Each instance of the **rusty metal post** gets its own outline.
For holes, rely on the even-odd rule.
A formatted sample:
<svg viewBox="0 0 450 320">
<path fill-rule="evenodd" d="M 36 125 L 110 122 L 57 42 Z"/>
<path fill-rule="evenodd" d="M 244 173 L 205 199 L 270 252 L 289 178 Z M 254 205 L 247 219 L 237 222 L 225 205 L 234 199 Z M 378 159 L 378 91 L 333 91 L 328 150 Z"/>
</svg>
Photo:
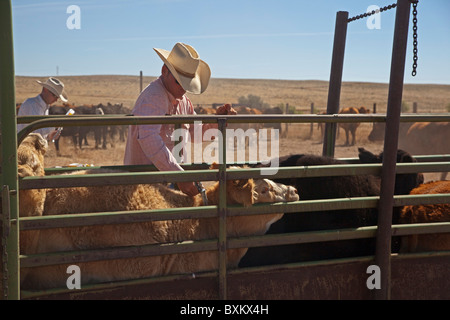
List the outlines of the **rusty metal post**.
<svg viewBox="0 0 450 320">
<path fill-rule="evenodd" d="M 218 245 L 219 257 L 219 300 L 227 300 L 227 257 L 226 253 L 227 247 L 227 230 L 226 226 L 227 220 L 227 208 L 226 185 L 226 148 L 227 144 L 226 139 L 226 125 L 227 123 L 225 118 L 218 118 L 218 127 L 221 135 L 222 143 L 221 147 L 219 138 L 219 179 L 220 183 L 219 188 L 219 202 L 218 207 L 219 213 L 219 217 L 218 221 L 219 225 Z"/>
<path fill-rule="evenodd" d="M 313 130 L 315 123 L 311 123 L 310 126 L 310 133 L 309 138 L 311 139 L 313 134 Z M 310 108 L 310 113 L 313 114 L 314 112 L 314 102 L 312 102 Z"/>
<path fill-rule="evenodd" d="M 379 266 L 381 274 L 380 283 L 382 288 L 375 291 L 375 298 L 380 299 L 390 299 L 390 289 L 391 267 L 390 263 L 391 255 L 391 235 L 393 207 L 393 198 L 395 183 L 395 179 L 399 126 L 404 78 L 405 61 L 410 10 L 410 4 L 409 0 L 398 0 L 396 13 L 390 76 L 385 134 L 384 149 L 381 177 L 381 184 L 378 220 L 378 225 L 376 243 L 376 253 L 375 262 Z"/>
<path fill-rule="evenodd" d="M 284 134 L 287 138 L 289 123 L 286 122 L 285 125 L 285 132 Z M 286 103 L 285 108 L 285 114 L 289 114 L 289 103 Z M 281 124 L 280 125 L 281 127 Z"/>
<path fill-rule="evenodd" d="M 347 28 L 348 12 L 344 11 L 338 11 L 336 17 L 335 33 L 334 40 L 333 51 L 331 68 L 329 86 L 327 106 L 327 114 L 337 114 L 339 111 L 340 96 L 342 79 L 343 66 Z M 326 156 L 333 157 L 334 153 L 336 134 L 336 130 L 337 126 L 336 123 L 326 123 L 325 130 L 323 148 L 323 155 Z"/>
</svg>

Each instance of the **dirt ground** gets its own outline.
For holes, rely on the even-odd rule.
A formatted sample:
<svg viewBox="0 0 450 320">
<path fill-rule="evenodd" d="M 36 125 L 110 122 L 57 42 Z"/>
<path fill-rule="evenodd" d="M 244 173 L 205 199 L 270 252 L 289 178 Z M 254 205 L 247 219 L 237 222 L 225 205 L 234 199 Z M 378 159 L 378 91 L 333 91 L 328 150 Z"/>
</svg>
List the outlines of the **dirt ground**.
<svg viewBox="0 0 450 320">
<path fill-rule="evenodd" d="M 205 94 L 189 96 L 194 105 L 210 105 L 214 103 L 237 103 L 240 97 L 246 97 L 251 94 L 259 97 L 271 106 L 290 106 L 298 113 L 310 113 L 312 103 L 315 113 L 326 110 L 328 91 L 328 81 L 301 80 L 221 79 L 212 78 Z M 75 105 L 107 103 L 121 103 L 131 109 L 139 94 L 140 80 L 138 76 L 98 75 L 96 76 L 67 76 L 59 77 L 65 84 L 65 89 L 69 97 L 69 102 Z M 125 147 L 124 142 L 116 141 L 115 146 L 108 145 L 106 150 L 94 148 L 94 139 L 90 137 L 88 146 L 84 146 L 82 150 L 75 149 L 70 139 L 63 137 L 61 144 L 61 155 L 57 156 L 52 142 L 46 157 L 46 167 L 65 166 L 73 163 L 101 165 L 122 165 Z M 446 112 L 450 101 L 450 85 L 413 84 L 404 84 L 403 105 L 407 107 L 407 112 L 412 112 L 414 103 L 418 105 L 418 112 Z M 344 82 L 341 91 L 341 106 L 364 106 L 372 110 L 375 103 L 378 114 L 386 111 L 388 84 L 378 83 Z M 289 154 L 322 154 L 322 141 L 320 131 L 314 123 L 311 135 L 311 124 L 290 124 L 287 135 L 280 138 L 277 157 Z M 345 146 L 345 135 L 342 131 L 336 142 L 335 157 L 340 158 L 358 157 L 358 147 L 363 147 L 375 153 L 380 153 L 383 147 L 382 143 L 374 143 L 367 140 L 372 124 L 363 122 L 357 130 L 356 146 Z M 35 96 L 39 93 L 40 87 L 35 80 L 45 80 L 46 77 L 32 77 L 16 76 L 16 102 L 23 102 L 26 98 Z M 143 88 L 152 81 L 156 77 L 143 77 Z M 437 179 L 440 174 L 427 174 L 428 179 Z"/>
<path fill-rule="evenodd" d="M 109 143 L 106 149 L 95 149 L 93 136 L 91 134 L 88 138 L 89 146 L 83 146 L 81 150 L 74 147 L 70 138 L 66 137 L 61 137 L 60 148 L 60 155 L 57 154 L 53 143 L 50 143 L 48 152 L 45 157 L 45 167 L 66 166 L 76 163 L 76 164 L 101 166 L 112 165 L 122 165 L 125 148 L 125 142 L 115 141 L 113 148 Z M 275 156 L 282 156 L 292 154 L 310 154 L 321 155 L 323 146 L 320 130 L 317 128 L 317 124 L 313 124 L 312 136 L 310 136 L 311 130 L 311 124 L 289 124 L 287 135 L 280 138 L 278 152 Z M 345 146 L 345 135 L 342 129 L 340 133 L 335 146 L 335 158 L 354 158 L 358 157 L 358 147 L 362 147 L 374 153 L 379 154 L 383 148 L 383 142 L 372 142 L 367 139 L 372 125 L 368 123 L 362 123 L 358 129 L 357 133 L 356 144 L 353 146 Z M 439 173 L 426 173 L 425 176 L 426 181 L 433 180 L 439 180 Z M 249 151 L 252 151 L 251 147 L 246 146 L 246 155 L 245 161 L 249 160 Z M 228 160 L 237 160 L 237 150 L 234 157 L 228 153 Z M 212 142 L 203 142 L 203 149 L 211 143 Z M 268 158 L 273 157 L 268 150 L 267 154 Z M 266 148 L 270 150 L 271 144 Z"/>
</svg>

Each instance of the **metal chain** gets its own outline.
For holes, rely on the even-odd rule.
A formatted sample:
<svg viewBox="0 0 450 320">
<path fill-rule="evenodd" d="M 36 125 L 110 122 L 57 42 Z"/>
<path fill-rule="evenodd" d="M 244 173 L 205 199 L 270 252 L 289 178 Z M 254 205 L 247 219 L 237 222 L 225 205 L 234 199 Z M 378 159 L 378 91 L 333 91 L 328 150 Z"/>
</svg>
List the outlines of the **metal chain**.
<svg viewBox="0 0 450 320">
<path fill-rule="evenodd" d="M 417 10 L 418 0 L 411 0 L 413 7 L 413 64 L 412 68 L 413 68 L 412 72 L 412 76 L 416 76 L 417 72 L 418 50 L 418 41 L 417 28 L 418 30 L 417 23 Z"/>
<path fill-rule="evenodd" d="M 417 22 L 417 7 L 419 0 L 410 0 L 413 6 L 413 65 L 412 76 L 416 76 L 417 72 L 418 50 L 418 38 L 417 29 L 418 31 Z M 347 20 L 347 22 L 351 22 L 360 19 L 385 11 L 395 8 L 398 5 L 395 3 L 390 5 L 389 5 L 379 9 L 352 17 Z"/>
<path fill-rule="evenodd" d="M 392 4 L 376 10 L 372 10 L 371 12 L 366 12 L 366 13 L 355 16 L 348 19 L 347 22 L 350 22 L 367 17 L 372 15 L 378 13 L 392 9 L 396 7 L 398 5 L 395 3 L 393 4 Z"/>
</svg>

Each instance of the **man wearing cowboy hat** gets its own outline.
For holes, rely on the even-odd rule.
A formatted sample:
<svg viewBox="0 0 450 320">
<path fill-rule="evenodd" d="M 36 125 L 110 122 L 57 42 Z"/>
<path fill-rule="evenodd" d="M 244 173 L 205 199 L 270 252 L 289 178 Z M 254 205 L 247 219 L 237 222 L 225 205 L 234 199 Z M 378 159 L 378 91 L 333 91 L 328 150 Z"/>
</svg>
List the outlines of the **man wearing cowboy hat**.
<svg viewBox="0 0 450 320">
<path fill-rule="evenodd" d="M 60 99 L 64 102 L 68 102 L 67 97 L 64 91 L 64 84 L 59 80 L 55 78 L 51 77 L 45 82 L 37 81 L 42 87 L 41 93 L 35 97 L 27 99 L 20 107 L 18 112 L 18 116 L 41 115 L 48 115 L 50 105 Z M 52 140 L 58 129 L 52 128 L 42 128 L 34 131 L 34 132 L 39 133 L 45 138 Z M 17 124 L 17 130 L 18 132 L 28 124 Z"/>
<path fill-rule="evenodd" d="M 208 85 L 211 73 L 208 64 L 199 58 L 197 51 L 192 46 L 182 43 L 176 43 L 172 50 L 154 49 L 163 62 L 161 76 L 146 87 L 139 96 L 132 112 L 135 116 L 152 116 L 175 115 L 195 115 L 194 107 L 185 93 L 200 94 L 204 92 Z M 172 136 L 174 129 L 174 124 L 158 125 L 137 125 L 129 126 L 129 131 L 124 159 L 124 165 L 153 164 L 161 171 L 183 171 L 171 151 L 175 145 Z M 187 194 L 192 196 L 199 193 L 193 182 L 179 182 L 177 184 L 180 190 Z M 191 138 L 195 138 L 194 131 L 194 125 L 183 124 L 184 131 L 183 142 L 188 141 L 189 132 Z M 217 108 L 216 114 L 236 114 L 235 110 L 228 105 Z M 217 128 L 217 124 L 206 124 L 202 126 L 203 132 L 210 128 Z"/>
</svg>

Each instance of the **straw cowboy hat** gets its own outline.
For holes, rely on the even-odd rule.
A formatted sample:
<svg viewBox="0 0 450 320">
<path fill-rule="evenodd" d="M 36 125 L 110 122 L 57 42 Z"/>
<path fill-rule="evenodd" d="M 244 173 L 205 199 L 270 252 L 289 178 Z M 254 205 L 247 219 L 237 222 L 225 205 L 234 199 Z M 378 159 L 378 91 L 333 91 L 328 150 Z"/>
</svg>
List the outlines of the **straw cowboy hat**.
<svg viewBox="0 0 450 320">
<path fill-rule="evenodd" d="M 192 46 L 182 43 L 176 43 L 171 52 L 166 50 L 154 48 L 154 49 L 175 78 L 186 91 L 195 94 L 200 94 L 204 92 L 208 85 L 211 73 L 210 69 L 207 63 L 200 59 L 198 53 Z"/>
<path fill-rule="evenodd" d="M 67 102 L 68 100 L 66 93 L 64 91 L 64 85 L 61 81 L 56 78 L 52 77 L 50 77 L 45 83 L 38 80 L 36 81 L 45 88 L 52 92 L 55 96 L 59 97 L 63 102 Z"/>
</svg>

